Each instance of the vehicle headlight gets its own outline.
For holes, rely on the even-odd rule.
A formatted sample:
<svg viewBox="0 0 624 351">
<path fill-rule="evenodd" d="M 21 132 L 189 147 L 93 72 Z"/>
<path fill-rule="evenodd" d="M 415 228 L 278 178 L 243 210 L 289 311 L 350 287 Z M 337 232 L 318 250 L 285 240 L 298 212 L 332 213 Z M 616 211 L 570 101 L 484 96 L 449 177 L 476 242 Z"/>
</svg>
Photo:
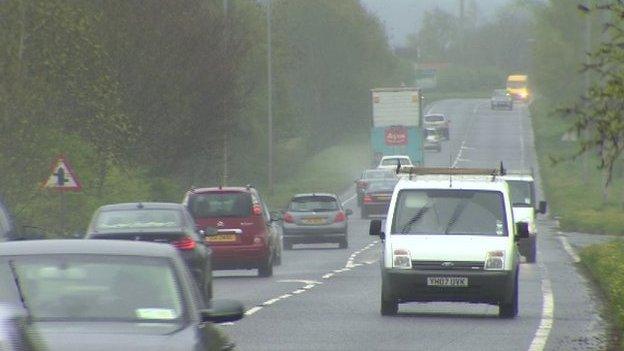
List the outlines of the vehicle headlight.
<svg viewBox="0 0 624 351">
<path fill-rule="evenodd" d="M 505 265 L 505 251 L 499 250 L 494 251 L 487 251 L 484 266 L 484 270 L 503 270 Z"/>
<path fill-rule="evenodd" d="M 406 269 L 410 269 L 412 268 L 411 257 L 409 250 L 403 249 L 395 249 L 393 252 L 393 267 L 396 268 Z"/>
</svg>

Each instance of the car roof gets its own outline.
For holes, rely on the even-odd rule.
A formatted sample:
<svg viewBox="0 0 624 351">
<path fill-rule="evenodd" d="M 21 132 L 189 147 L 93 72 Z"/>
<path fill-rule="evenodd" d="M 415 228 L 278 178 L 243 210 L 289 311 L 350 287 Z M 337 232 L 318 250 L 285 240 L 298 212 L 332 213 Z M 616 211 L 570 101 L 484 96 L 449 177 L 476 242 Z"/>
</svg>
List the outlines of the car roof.
<svg viewBox="0 0 624 351">
<path fill-rule="evenodd" d="M 508 174 L 503 176 L 503 179 L 513 181 L 519 181 L 534 182 L 534 179 L 532 175 L 528 174 Z"/>
<path fill-rule="evenodd" d="M 74 254 L 136 256 L 177 258 L 178 254 L 175 248 L 171 245 L 159 243 L 152 243 L 143 241 L 83 239 L 49 239 L 47 240 L 32 240 L 5 242 L 0 244 L 0 256 L 18 256 L 56 254 Z"/>
<path fill-rule="evenodd" d="M 388 156 L 384 156 L 383 155 L 382 160 L 386 159 L 399 158 L 407 158 L 407 159 L 411 158 L 407 155 L 386 155 Z"/>
<path fill-rule="evenodd" d="M 298 193 L 300 194 L 296 194 L 291 198 L 308 197 L 315 196 L 319 196 L 332 197 L 336 199 L 338 198 L 336 194 L 328 193 Z"/>
<path fill-rule="evenodd" d="M 119 210 L 142 209 L 182 209 L 185 207 L 179 203 L 157 202 L 134 202 L 132 203 L 124 203 L 110 204 L 100 207 L 100 211 Z"/>
<path fill-rule="evenodd" d="M 427 113 L 429 114 L 425 114 L 424 117 L 433 116 L 440 116 L 445 117 L 445 114 L 441 113 Z"/>
<path fill-rule="evenodd" d="M 442 190 L 446 189 L 461 190 L 490 190 L 508 192 L 508 187 L 505 181 L 499 177 L 492 178 L 492 176 L 480 175 L 454 175 L 450 178 L 449 175 L 420 175 L 411 179 L 400 179 L 395 189 L 401 190 L 406 189 L 438 189 Z"/>
</svg>

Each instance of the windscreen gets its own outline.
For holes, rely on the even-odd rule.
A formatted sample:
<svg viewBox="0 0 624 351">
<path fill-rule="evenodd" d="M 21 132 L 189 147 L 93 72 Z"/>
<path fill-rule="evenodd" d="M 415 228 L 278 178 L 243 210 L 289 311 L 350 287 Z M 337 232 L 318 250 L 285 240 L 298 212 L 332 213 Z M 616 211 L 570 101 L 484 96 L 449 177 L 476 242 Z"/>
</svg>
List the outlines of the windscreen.
<svg viewBox="0 0 624 351">
<path fill-rule="evenodd" d="M 179 210 L 163 209 L 131 209 L 127 210 L 111 210 L 101 211 L 98 216 L 95 223 L 95 230 L 102 231 L 118 229 L 164 228 L 179 228 L 183 226 L 182 214 Z"/>
<path fill-rule="evenodd" d="M 252 206 L 251 194 L 244 192 L 212 192 L 193 195 L 189 200 L 189 209 L 194 218 L 234 217 L 247 217 L 251 216 Z"/>
<path fill-rule="evenodd" d="M 303 197 L 296 197 L 292 199 L 288 209 L 293 212 L 313 212 L 334 211 L 338 210 L 338 205 L 336 199 L 332 197 L 328 196 L 307 196 Z"/>
<path fill-rule="evenodd" d="M 427 115 L 423 118 L 425 118 L 425 121 L 430 122 L 439 122 L 444 121 L 444 117 L 441 115 Z"/>
<path fill-rule="evenodd" d="M 518 81 L 508 81 L 507 84 L 507 88 L 518 89 L 526 87 L 526 82 Z"/>
<path fill-rule="evenodd" d="M 370 170 L 365 172 L 364 178 L 367 179 L 378 179 L 391 178 L 395 178 L 396 176 L 394 172 L 385 170 Z"/>
<path fill-rule="evenodd" d="M 507 94 L 506 90 L 495 90 L 494 92 L 494 96 L 497 96 L 502 97 L 507 96 Z"/>
<path fill-rule="evenodd" d="M 514 206 L 524 206 L 529 207 L 534 205 L 534 198 L 533 183 L 526 181 L 506 181 L 509 185 L 512 204 Z"/>
<path fill-rule="evenodd" d="M 437 235 L 442 234 L 504 236 L 508 235 L 505 220 L 504 199 L 502 193 L 495 191 L 437 189 L 435 190 L 403 190 L 399 193 L 394 215 L 392 227 L 392 234 L 411 234 L 415 235 L 424 234 Z"/>
<path fill-rule="evenodd" d="M 147 257 L 91 255 L 47 255 L 11 259 L 26 304 L 34 320 L 70 320 L 100 321 L 111 320 L 142 322 L 168 322 L 179 321 L 185 312 L 178 281 L 173 266 L 168 259 Z M 6 260 L 3 265 L 10 264 Z"/>
<path fill-rule="evenodd" d="M 367 190 L 369 192 L 381 191 L 385 191 L 392 192 L 397 182 L 396 180 L 376 180 L 369 182 L 369 184 Z"/>
<path fill-rule="evenodd" d="M 397 166 L 399 163 L 399 161 L 401 165 L 411 165 L 411 163 L 409 159 L 407 158 L 387 158 L 382 161 L 382 165 L 385 166 Z"/>
</svg>

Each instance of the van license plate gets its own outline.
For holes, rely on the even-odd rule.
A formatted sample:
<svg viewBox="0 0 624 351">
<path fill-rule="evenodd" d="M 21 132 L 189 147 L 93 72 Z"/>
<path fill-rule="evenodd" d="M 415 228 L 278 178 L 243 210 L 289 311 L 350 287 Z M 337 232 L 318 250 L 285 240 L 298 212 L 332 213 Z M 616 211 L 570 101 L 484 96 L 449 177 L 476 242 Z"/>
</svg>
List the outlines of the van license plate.
<svg viewBox="0 0 624 351">
<path fill-rule="evenodd" d="M 468 277 L 427 277 L 427 285 L 430 286 L 453 287 L 468 287 Z"/>
</svg>

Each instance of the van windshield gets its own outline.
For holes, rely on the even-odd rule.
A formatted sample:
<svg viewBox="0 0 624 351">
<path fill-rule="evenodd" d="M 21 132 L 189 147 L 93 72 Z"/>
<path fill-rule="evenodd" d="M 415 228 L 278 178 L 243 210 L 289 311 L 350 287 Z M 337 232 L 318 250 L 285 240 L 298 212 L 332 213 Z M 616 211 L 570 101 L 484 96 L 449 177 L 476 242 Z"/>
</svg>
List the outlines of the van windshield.
<svg viewBox="0 0 624 351">
<path fill-rule="evenodd" d="M 443 189 L 427 190 L 403 190 L 399 192 L 392 225 L 392 234 L 429 235 L 449 234 L 454 235 L 474 235 L 505 236 L 509 235 L 506 227 L 504 197 L 501 192 L 495 191 Z"/>
</svg>

